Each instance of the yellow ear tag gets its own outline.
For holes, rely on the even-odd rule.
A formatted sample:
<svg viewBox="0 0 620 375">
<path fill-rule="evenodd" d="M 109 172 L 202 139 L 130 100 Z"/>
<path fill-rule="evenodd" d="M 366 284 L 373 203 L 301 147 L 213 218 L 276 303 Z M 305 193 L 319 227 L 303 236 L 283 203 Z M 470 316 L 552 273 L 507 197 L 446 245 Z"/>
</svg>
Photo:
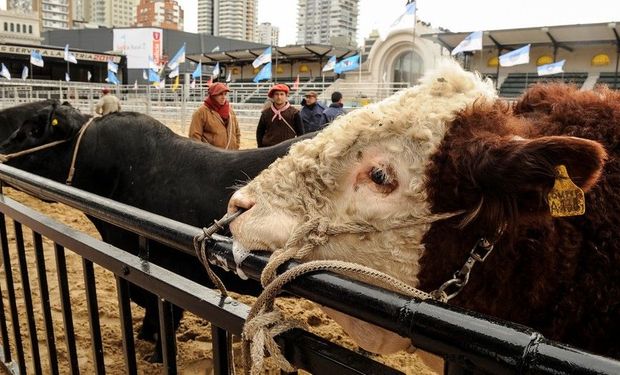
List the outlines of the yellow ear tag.
<svg viewBox="0 0 620 375">
<path fill-rule="evenodd" d="M 53 119 L 51 123 L 53 125 L 51 126 L 56 126 L 58 124 L 58 120 L 57 119 Z"/>
<path fill-rule="evenodd" d="M 554 217 L 562 217 L 583 215 L 585 212 L 585 198 L 584 193 L 570 178 L 564 165 L 555 166 L 558 174 L 555 180 L 554 186 L 547 196 L 551 214 Z"/>
</svg>

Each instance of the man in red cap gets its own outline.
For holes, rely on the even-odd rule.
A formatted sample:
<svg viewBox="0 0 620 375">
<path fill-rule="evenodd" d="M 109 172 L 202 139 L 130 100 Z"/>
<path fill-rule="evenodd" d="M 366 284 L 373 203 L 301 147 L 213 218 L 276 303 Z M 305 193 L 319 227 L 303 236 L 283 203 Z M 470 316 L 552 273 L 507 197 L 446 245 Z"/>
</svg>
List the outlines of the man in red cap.
<svg viewBox="0 0 620 375">
<path fill-rule="evenodd" d="M 120 112 L 121 108 L 120 102 L 118 98 L 111 94 L 109 88 L 102 88 L 102 96 L 96 105 L 95 112 L 98 114 L 104 115 L 115 112 Z"/>
<path fill-rule="evenodd" d="M 268 96 L 271 100 L 270 106 L 263 110 L 257 128 L 256 134 L 258 147 L 265 147 L 274 145 L 288 139 L 296 137 L 303 134 L 303 127 L 301 117 L 299 111 L 295 108 L 291 106 L 288 100 L 289 87 L 284 84 L 276 84 L 268 91 Z"/>
<path fill-rule="evenodd" d="M 188 134 L 189 138 L 206 143 L 209 143 L 216 147 L 232 150 L 238 150 L 240 145 L 240 128 L 236 116 L 229 103 L 227 95 L 230 90 L 224 83 L 217 82 L 211 85 L 208 90 L 208 95 L 203 104 L 193 114 Z"/>
</svg>

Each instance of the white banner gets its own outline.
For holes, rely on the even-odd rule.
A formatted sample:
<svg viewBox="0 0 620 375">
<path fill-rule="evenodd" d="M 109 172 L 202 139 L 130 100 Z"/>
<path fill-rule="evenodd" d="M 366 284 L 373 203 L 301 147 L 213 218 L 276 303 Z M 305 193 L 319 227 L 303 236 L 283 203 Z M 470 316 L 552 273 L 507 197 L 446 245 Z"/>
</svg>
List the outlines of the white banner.
<svg viewBox="0 0 620 375">
<path fill-rule="evenodd" d="M 162 29 L 156 28 L 141 28 L 133 29 L 130 28 L 126 29 L 113 29 L 113 50 L 127 55 L 127 68 L 132 69 L 149 69 L 148 56 L 152 56 L 154 61 L 157 65 L 161 65 L 160 62 L 162 56 L 163 42 L 163 33 Z"/>
</svg>

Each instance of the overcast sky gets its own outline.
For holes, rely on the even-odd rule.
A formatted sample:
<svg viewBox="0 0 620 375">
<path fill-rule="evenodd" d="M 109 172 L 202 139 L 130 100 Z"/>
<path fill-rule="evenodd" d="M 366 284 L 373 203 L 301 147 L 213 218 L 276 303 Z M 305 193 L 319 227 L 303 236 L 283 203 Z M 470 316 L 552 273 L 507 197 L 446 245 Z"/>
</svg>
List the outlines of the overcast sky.
<svg viewBox="0 0 620 375">
<path fill-rule="evenodd" d="M 620 22 L 620 0 L 591 0 L 585 1 L 543 0 L 417 0 L 417 19 L 455 31 L 493 30 L 510 28 L 592 23 L 616 21 Z M 406 0 L 360 0 L 360 6 L 358 32 L 358 41 L 362 41 L 374 28 L 387 27 L 405 10 Z M 296 34 L 297 0 L 259 0 L 258 22 L 270 22 L 280 28 L 280 45 L 295 44 Z M 196 0 L 178 0 L 185 12 L 185 30 L 196 32 Z"/>
</svg>

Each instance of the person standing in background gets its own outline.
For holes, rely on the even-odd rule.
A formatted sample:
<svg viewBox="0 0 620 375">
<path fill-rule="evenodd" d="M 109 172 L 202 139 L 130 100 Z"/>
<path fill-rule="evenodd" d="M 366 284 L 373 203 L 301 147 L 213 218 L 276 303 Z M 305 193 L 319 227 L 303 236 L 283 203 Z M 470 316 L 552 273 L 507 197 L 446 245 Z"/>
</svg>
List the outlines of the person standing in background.
<svg viewBox="0 0 620 375">
<path fill-rule="evenodd" d="M 121 105 L 119 99 L 109 92 L 111 91 L 107 88 L 102 88 L 102 96 L 96 105 L 95 110 L 96 114 L 106 115 L 110 113 L 119 112 L 121 109 Z"/>
<path fill-rule="evenodd" d="M 290 105 L 288 99 L 289 87 L 284 84 L 276 84 L 268 91 L 268 96 L 272 101 L 271 105 L 262 111 L 256 131 L 257 144 L 258 148 L 271 146 L 279 143 L 285 140 L 299 136 L 303 134 L 303 126 L 300 113 L 297 109 Z"/>
<path fill-rule="evenodd" d="M 334 121 L 335 118 L 343 114 L 344 114 L 343 103 L 343 97 L 341 93 L 337 91 L 334 91 L 331 96 L 331 100 L 332 102 L 328 108 L 324 111 L 321 119 L 320 128 L 322 129 Z"/>
<path fill-rule="evenodd" d="M 232 109 L 228 100 L 227 95 L 230 90 L 224 83 L 217 82 L 211 85 L 208 90 L 208 95 L 204 102 L 193 114 L 188 135 L 190 139 L 207 143 L 220 148 L 231 150 L 238 150 L 240 146 L 240 128 L 235 113 Z"/>
<path fill-rule="evenodd" d="M 303 124 L 304 133 L 314 132 L 315 131 L 320 130 L 320 124 L 322 115 L 325 108 L 317 101 L 317 93 L 313 91 L 309 91 L 302 102 L 301 116 Z"/>
</svg>

